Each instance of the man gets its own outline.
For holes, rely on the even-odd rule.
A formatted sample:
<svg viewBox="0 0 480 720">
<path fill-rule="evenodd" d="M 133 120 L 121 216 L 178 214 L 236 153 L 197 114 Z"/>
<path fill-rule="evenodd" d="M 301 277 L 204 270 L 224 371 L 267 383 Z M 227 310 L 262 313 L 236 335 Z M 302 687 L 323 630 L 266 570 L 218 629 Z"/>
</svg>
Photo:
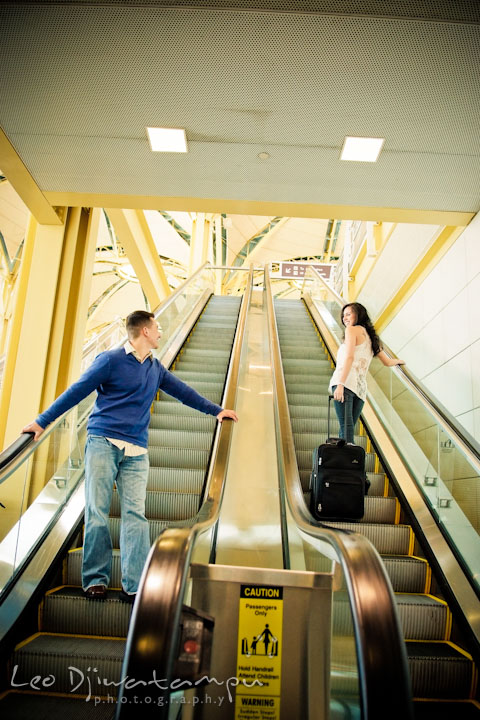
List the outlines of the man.
<svg viewBox="0 0 480 720">
<path fill-rule="evenodd" d="M 236 413 L 212 403 L 168 371 L 153 357 L 152 350 L 157 348 L 161 333 L 152 313 L 139 310 L 131 313 L 126 320 L 128 340 L 122 348 L 101 353 L 83 375 L 52 403 L 50 407 L 24 428 L 22 432 L 33 432 L 36 441 L 51 422 L 96 390 L 97 398 L 88 422 L 85 456 L 85 531 L 83 554 L 82 583 L 86 597 L 93 599 L 104 599 L 110 578 L 112 558 L 112 546 L 108 524 L 108 518 L 114 482 L 119 494 L 121 509 L 120 547 L 121 551 L 122 598 L 133 603 L 143 567 L 150 548 L 148 521 L 145 517 L 145 504 L 149 465 L 147 445 L 150 408 L 159 388 L 189 406 L 205 413 L 214 415 L 221 423 L 226 417 L 238 421 Z"/>
</svg>

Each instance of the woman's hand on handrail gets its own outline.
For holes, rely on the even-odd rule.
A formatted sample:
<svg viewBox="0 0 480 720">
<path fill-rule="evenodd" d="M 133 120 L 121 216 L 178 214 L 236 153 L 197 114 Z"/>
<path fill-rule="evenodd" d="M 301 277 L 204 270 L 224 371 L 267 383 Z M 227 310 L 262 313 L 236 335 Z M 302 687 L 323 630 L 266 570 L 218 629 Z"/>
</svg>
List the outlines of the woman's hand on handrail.
<svg viewBox="0 0 480 720">
<path fill-rule="evenodd" d="M 382 349 L 376 356 L 382 362 L 384 366 L 391 367 L 399 365 L 405 365 L 405 361 L 398 358 L 391 357 L 385 353 Z"/>
</svg>

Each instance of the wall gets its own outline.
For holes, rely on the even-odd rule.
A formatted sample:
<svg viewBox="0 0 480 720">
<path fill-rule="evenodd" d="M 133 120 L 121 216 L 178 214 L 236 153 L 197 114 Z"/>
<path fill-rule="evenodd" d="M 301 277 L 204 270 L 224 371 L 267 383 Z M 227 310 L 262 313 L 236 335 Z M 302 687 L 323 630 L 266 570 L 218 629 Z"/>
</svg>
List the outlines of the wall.
<svg viewBox="0 0 480 720">
<path fill-rule="evenodd" d="M 408 365 L 410 369 L 476 439 L 480 439 L 480 213 L 473 220 L 419 288 L 415 292 L 383 332 L 382 338 Z"/>
</svg>

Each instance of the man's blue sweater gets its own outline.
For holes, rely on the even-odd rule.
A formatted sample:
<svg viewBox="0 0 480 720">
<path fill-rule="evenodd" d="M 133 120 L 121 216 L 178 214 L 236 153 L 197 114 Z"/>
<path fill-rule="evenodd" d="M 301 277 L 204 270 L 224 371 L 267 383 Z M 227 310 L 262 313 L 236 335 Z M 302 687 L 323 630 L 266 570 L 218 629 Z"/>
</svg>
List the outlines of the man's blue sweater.
<svg viewBox="0 0 480 720">
<path fill-rule="evenodd" d="M 131 353 L 127 354 L 123 348 L 101 353 L 83 375 L 52 403 L 48 409 L 37 417 L 36 422 L 43 428 L 77 404 L 96 389 L 97 398 L 87 426 L 88 433 L 126 441 L 146 448 L 148 441 L 148 427 L 150 419 L 150 407 L 159 388 L 189 406 L 204 413 L 216 416 L 222 411 L 221 407 L 211 402 L 173 375 L 156 359 L 147 359 L 141 364 Z"/>
</svg>

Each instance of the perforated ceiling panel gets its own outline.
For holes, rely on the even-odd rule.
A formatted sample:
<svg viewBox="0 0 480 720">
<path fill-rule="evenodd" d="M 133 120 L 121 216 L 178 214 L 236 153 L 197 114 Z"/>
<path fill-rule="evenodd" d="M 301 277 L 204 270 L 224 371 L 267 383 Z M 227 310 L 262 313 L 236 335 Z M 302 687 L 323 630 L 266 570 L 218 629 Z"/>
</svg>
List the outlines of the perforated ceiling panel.
<svg viewBox="0 0 480 720">
<path fill-rule="evenodd" d="M 209 3 L 210 10 L 191 3 L 100 3 L 14 3 L 0 7 L 2 28 L 0 89 L 1 93 L 0 123 L 42 190 L 59 191 L 361 205 L 475 211 L 480 207 L 479 122 L 480 112 L 478 3 L 402 2 L 403 18 L 390 17 L 398 3 L 350 2 L 341 4 L 332 2 L 239 2 Z M 352 164 L 338 161 L 345 134 L 386 137 L 378 164 Z M 144 130 L 148 124 L 186 128 L 189 147 L 187 155 L 151 154 Z M 271 155 L 265 162 L 256 157 L 262 150 Z M 384 18 L 373 13 L 381 5 Z"/>
</svg>

